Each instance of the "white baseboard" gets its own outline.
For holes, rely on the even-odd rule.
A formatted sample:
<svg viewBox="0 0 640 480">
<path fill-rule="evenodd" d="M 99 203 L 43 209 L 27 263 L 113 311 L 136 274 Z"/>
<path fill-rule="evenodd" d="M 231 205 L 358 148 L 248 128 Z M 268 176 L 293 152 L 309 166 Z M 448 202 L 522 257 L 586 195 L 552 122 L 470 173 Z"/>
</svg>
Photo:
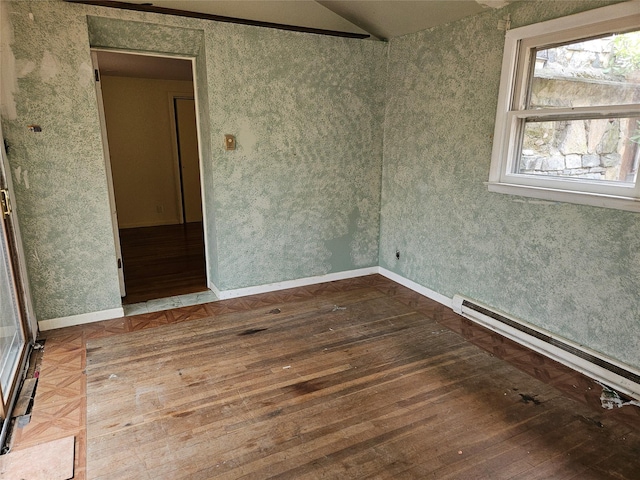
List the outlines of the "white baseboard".
<svg viewBox="0 0 640 480">
<path fill-rule="evenodd" d="M 287 289 L 364 276 L 379 273 L 430 298 L 443 303 L 441 299 L 445 299 L 445 305 L 450 306 L 452 302 L 445 297 L 385 269 L 376 266 L 371 267 L 292 280 L 243 288 L 222 291 L 212 282 L 208 282 L 208 286 L 219 299 L 227 299 L 277 291 Z M 44 331 L 50 330 L 117 318 L 125 316 L 123 307 L 113 309 L 38 321 L 39 330 Z"/>
<path fill-rule="evenodd" d="M 375 274 L 380 274 L 400 284 L 448 307 L 452 307 L 452 300 L 436 292 L 381 267 L 371 267 L 310 277 L 237 289 L 221 291 L 213 282 L 208 282 L 208 286 L 219 299 L 229 299 L 299 287 Z M 124 316 L 123 307 L 113 309 L 38 321 L 39 330 L 43 331 L 107 320 Z"/>
<path fill-rule="evenodd" d="M 150 221 L 133 223 L 129 223 L 119 224 L 119 228 L 121 229 L 140 228 L 158 226 L 177 225 L 181 224 L 179 217 L 175 219 L 168 219 L 157 221 Z"/>
<path fill-rule="evenodd" d="M 382 267 L 379 267 L 379 273 L 389 279 L 439 303 L 447 307 L 452 308 L 453 304 L 453 300 L 452 299 L 419 284 L 413 281 L 401 276 Z"/>
<path fill-rule="evenodd" d="M 216 285 L 209 281 L 208 286 L 220 300 L 224 299 L 235 298 L 293 288 L 369 275 L 374 274 L 380 274 L 391 280 L 444 305 L 451 308 L 453 304 L 452 299 L 388 270 L 382 267 L 372 267 L 305 278 L 237 289 L 220 291 Z"/>
<path fill-rule="evenodd" d="M 456 295 L 454 299 L 453 311 L 496 333 L 558 362 L 589 377 L 609 386 L 640 401 L 640 384 L 631 379 L 640 377 L 640 371 L 633 367 L 608 356 L 530 323 L 497 311 L 488 306 L 462 296 Z M 481 307 L 482 311 L 478 311 L 476 307 Z"/>
<path fill-rule="evenodd" d="M 207 283 L 208 288 L 215 294 L 218 299 L 220 299 L 221 292 L 218 288 L 213 282 L 209 281 Z"/>
<path fill-rule="evenodd" d="M 451 309 L 455 312 L 533 351 L 537 352 L 587 376 L 628 395 L 640 401 L 640 385 L 607 369 L 581 358 L 553 345 L 546 343 L 486 316 L 472 311 L 468 312 L 462 310 L 462 297 L 456 295 L 453 299 L 449 298 L 390 271 L 379 266 L 379 273 L 387 278 L 435 301 Z M 539 331 L 576 349 L 582 350 L 594 357 L 599 358 L 614 366 L 630 372 L 636 375 L 640 375 L 640 371 L 628 365 L 585 347 L 558 336 L 529 323 L 517 319 L 517 322 Z"/>
<path fill-rule="evenodd" d="M 287 289 L 334 281 L 347 279 L 379 273 L 379 267 L 370 267 L 360 269 L 334 273 L 268 284 L 236 289 L 220 291 L 215 285 L 209 282 L 209 287 L 216 295 L 220 300 L 271 292 Z"/>
<path fill-rule="evenodd" d="M 39 331 L 45 331 L 60 328 L 74 326 L 89 323 L 117 318 L 125 316 L 122 306 L 117 308 L 63 317 L 38 321 Z"/>
</svg>

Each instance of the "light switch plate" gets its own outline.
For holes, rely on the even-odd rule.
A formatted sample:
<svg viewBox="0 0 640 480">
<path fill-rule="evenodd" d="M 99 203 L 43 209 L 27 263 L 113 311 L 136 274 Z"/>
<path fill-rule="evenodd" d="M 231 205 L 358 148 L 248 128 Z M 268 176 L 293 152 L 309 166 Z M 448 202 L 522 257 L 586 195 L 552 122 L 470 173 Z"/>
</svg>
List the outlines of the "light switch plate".
<svg viewBox="0 0 640 480">
<path fill-rule="evenodd" d="M 225 145 L 225 150 L 235 150 L 236 146 L 236 140 L 234 135 L 229 134 L 225 134 L 225 141 L 224 139 Z"/>
</svg>

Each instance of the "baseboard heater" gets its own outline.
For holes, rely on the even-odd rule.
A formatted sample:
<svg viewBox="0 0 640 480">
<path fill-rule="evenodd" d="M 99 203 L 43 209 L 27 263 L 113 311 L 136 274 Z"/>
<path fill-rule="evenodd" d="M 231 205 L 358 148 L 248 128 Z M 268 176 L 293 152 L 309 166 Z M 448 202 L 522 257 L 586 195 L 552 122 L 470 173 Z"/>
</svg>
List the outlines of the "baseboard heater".
<svg viewBox="0 0 640 480">
<path fill-rule="evenodd" d="M 582 373 L 608 387 L 616 391 L 627 395 L 640 401 L 640 372 L 600 353 L 561 337 L 531 324 L 495 311 L 470 299 L 455 294 L 453 301 L 453 311 L 489 329 Z"/>
</svg>

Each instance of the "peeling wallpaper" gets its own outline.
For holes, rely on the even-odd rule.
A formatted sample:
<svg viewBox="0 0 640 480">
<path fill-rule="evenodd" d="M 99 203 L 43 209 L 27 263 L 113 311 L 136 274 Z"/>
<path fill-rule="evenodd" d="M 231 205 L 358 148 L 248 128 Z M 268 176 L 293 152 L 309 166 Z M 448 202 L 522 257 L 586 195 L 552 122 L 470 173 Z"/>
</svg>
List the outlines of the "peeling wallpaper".
<svg viewBox="0 0 640 480">
<path fill-rule="evenodd" d="M 489 11 L 445 26 L 391 40 L 387 91 L 381 219 L 380 265 L 446 296 L 462 294 L 640 368 L 640 217 L 636 213 L 559 203 L 550 203 L 488 192 L 484 183 L 488 178 L 504 39 L 496 24 L 507 13 L 511 13 L 512 28 L 601 6 L 603 2 L 519 2 L 499 11 Z M 396 247 L 401 251 L 400 261 L 395 258 Z"/>
<path fill-rule="evenodd" d="M 120 305 L 97 109 L 89 50 L 90 46 L 195 56 L 201 135 L 202 166 L 209 280 L 222 290 L 263 284 L 376 265 L 378 260 L 379 209 L 386 46 L 382 44 L 109 9 L 52 1 L 7 3 L 13 32 L 2 66 L 15 58 L 17 87 L 13 93 L 17 111 L 14 119 L 3 113 L 3 127 L 10 146 L 9 158 L 16 177 L 16 189 L 37 316 L 39 320 L 110 309 Z M 237 134 L 238 150 L 226 153 L 222 147 L 223 133 Z M 43 126 L 42 134 L 29 134 L 25 127 L 33 122 Z"/>
</svg>

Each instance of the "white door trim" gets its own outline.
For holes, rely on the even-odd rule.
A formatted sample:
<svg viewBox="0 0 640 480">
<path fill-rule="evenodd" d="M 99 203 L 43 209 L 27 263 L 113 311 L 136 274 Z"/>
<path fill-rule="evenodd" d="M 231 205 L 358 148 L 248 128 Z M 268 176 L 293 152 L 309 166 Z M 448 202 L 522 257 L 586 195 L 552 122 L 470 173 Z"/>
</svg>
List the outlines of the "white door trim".
<svg viewBox="0 0 640 480">
<path fill-rule="evenodd" d="M 106 176 L 110 206 L 112 230 L 114 239 L 118 275 L 120 292 L 121 297 L 126 296 L 126 292 L 124 278 L 124 267 L 122 257 L 116 206 L 110 155 L 107 132 L 102 91 L 100 81 L 99 64 L 96 50 L 91 49 L 91 56 L 95 77 L 94 81 L 95 85 L 98 108 L 102 139 Z"/>
<path fill-rule="evenodd" d="M 208 241 L 209 235 L 207 223 L 207 205 L 205 201 L 205 193 L 203 176 L 204 172 L 203 165 L 203 142 L 205 141 L 202 136 L 201 122 L 199 105 L 197 75 L 196 74 L 196 56 L 191 56 L 164 54 L 155 52 L 139 51 L 132 51 L 124 49 L 104 48 L 95 47 L 91 49 L 92 59 L 97 56 L 97 52 L 104 51 L 115 53 L 187 60 L 191 62 L 192 68 L 193 95 L 195 103 L 196 125 L 198 144 L 199 165 L 201 176 L 201 199 L 203 215 L 203 226 L 205 257 L 205 269 L 208 285 L 209 281 L 209 259 L 210 251 Z M 110 193 L 113 197 L 113 210 L 115 213 L 115 196 L 113 196 L 113 180 L 111 175 L 110 158 L 107 151 L 105 155 L 105 161 L 109 160 L 107 171 L 107 181 L 110 185 Z M 101 92 L 98 95 L 98 106 L 100 111 L 101 127 L 103 134 L 103 139 L 106 139 L 106 129 L 104 119 L 104 109 Z M 114 236 L 117 231 L 117 215 L 112 215 L 112 221 L 115 229 Z M 118 234 L 117 241 L 117 258 L 121 258 L 119 236 Z M 121 293 L 124 293 L 124 276 L 122 276 Z M 120 276 L 121 270 L 118 271 Z"/>
</svg>

